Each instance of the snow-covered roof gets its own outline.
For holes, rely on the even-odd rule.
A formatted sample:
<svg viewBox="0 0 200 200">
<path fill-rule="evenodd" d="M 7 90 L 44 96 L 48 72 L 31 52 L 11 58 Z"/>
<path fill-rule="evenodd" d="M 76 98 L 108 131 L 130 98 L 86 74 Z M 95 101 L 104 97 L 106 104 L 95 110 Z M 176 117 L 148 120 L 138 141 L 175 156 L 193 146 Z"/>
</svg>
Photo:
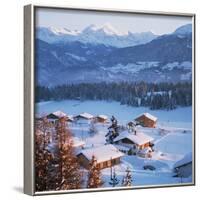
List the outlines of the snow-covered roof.
<svg viewBox="0 0 200 200">
<path fill-rule="evenodd" d="M 85 145 L 85 142 L 77 137 L 74 137 L 72 138 L 73 142 L 73 147 L 77 147 Z"/>
<path fill-rule="evenodd" d="M 60 118 L 61 117 L 66 117 L 67 115 L 63 112 L 59 110 L 52 113 L 52 114 Z"/>
<path fill-rule="evenodd" d="M 73 115 L 68 115 L 68 120 L 69 120 L 73 121 L 74 119 Z"/>
<path fill-rule="evenodd" d="M 117 149 L 114 145 L 110 144 L 106 145 L 101 146 L 88 149 L 83 150 L 79 153 L 82 154 L 89 160 L 91 160 L 94 155 L 97 160 L 97 163 L 103 162 L 111 159 L 111 158 L 113 159 L 118 158 L 123 156 L 124 154 Z"/>
<path fill-rule="evenodd" d="M 174 168 L 176 168 L 184 165 L 192 162 L 192 152 L 191 152 L 187 154 L 182 158 L 182 159 L 178 161 L 174 164 Z"/>
<path fill-rule="evenodd" d="M 129 139 L 130 140 L 136 144 L 141 145 L 145 144 L 154 140 L 153 138 L 139 131 L 136 132 L 136 134 L 133 132 L 123 131 L 125 132 L 120 133 L 120 135 L 114 139 L 114 142 L 121 140 L 125 138 Z"/>
<path fill-rule="evenodd" d="M 109 119 L 108 118 L 108 116 L 104 115 L 99 115 L 96 117 L 101 118 L 105 120 Z"/>
<path fill-rule="evenodd" d="M 142 116 L 145 116 L 150 119 L 154 121 L 157 121 L 157 117 L 154 116 L 149 113 L 144 113 L 135 118 L 135 120 Z"/>
<path fill-rule="evenodd" d="M 89 113 L 85 112 L 78 115 L 78 116 L 88 119 L 92 119 L 94 116 Z"/>
</svg>

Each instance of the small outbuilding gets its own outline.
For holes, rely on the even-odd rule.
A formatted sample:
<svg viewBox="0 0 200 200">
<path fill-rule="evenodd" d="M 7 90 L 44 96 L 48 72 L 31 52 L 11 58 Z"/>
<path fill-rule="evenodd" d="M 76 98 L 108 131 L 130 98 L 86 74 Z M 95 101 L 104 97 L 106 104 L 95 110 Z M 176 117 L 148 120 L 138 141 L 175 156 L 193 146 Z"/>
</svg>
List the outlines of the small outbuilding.
<svg viewBox="0 0 200 200">
<path fill-rule="evenodd" d="M 140 125 L 144 127 L 146 127 L 155 128 L 156 126 L 157 121 L 157 117 L 154 116 L 148 113 L 144 113 L 140 115 L 133 120 L 136 122 Z"/>
<path fill-rule="evenodd" d="M 68 118 L 66 114 L 64 112 L 60 111 L 56 111 L 56 112 L 51 113 L 46 116 L 49 121 L 53 123 L 55 123 L 61 118 L 66 118 L 67 119 Z"/>
<path fill-rule="evenodd" d="M 103 123 L 107 123 L 108 121 L 108 116 L 104 115 L 98 115 L 96 118 L 96 122 Z"/>
<path fill-rule="evenodd" d="M 187 154 L 183 157 L 183 158 L 175 163 L 173 167 L 177 177 L 181 177 L 186 178 L 192 176 L 192 152 L 191 152 Z"/>
<path fill-rule="evenodd" d="M 107 168 L 120 163 L 120 160 L 121 158 L 124 154 L 117 149 L 114 145 L 108 144 L 110 145 L 105 145 L 88 149 L 87 149 L 80 151 L 78 155 L 77 156 L 79 162 L 84 168 L 89 169 L 89 168 L 90 160 L 91 162 L 93 155 L 96 159 L 96 162 L 97 166 L 101 169 Z"/>
<path fill-rule="evenodd" d="M 94 116 L 92 114 L 85 112 L 83 113 L 82 113 L 74 117 L 75 121 L 80 124 L 87 124 L 94 119 Z"/>
</svg>

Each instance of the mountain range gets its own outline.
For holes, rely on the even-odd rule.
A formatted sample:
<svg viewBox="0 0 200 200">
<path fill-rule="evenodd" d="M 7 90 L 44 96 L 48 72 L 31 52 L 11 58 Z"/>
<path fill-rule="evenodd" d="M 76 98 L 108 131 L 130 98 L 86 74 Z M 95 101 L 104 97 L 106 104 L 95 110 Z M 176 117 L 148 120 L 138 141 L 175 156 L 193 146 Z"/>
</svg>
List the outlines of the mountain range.
<svg viewBox="0 0 200 200">
<path fill-rule="evenodd" d="M 45 27 L 38 27 L 36 31 L 36 38 L 38 38 L 48 43 L 64 43 L 68 42 L 77 41 L 84 43 L 101 44 L 108 46 L 122 47 L 133 46 L 146 43 L 151 41 L 157 37 L 157 35 L 156 35 L 151 32 L 133 33 L 129 31 L 127 32 L 120 32 L 118 31 L 112 26 L 108 23 L 105 24 L 101 26 L 99 26 L 92 24 L 88 26 L 84 29 L 81 31 L 73 30 L 73 31 L 65 28 Z"/>
<path fill-rule="evenodd" d="M 155 35 L 151 32 L 139 33 L 132 33 L 129 31 L 125 33 L 120 32 L 108 24 L 101 26 L 90 25 L 81 31 L 64 29 L 38 27 L 36 30 L 36 39 L 35 44 L 37 83 L 38 85 L 52 86 L 69 83 L 91 82 L 99 82 L 103 81 L 107 82 L 120 81 L 136 81 L 159 82 L 168 82 L 191 81 L 192 75 L 192 25 L 188 24 L 177 28 L 173 33 L 160 36 Z"/>
</svg>

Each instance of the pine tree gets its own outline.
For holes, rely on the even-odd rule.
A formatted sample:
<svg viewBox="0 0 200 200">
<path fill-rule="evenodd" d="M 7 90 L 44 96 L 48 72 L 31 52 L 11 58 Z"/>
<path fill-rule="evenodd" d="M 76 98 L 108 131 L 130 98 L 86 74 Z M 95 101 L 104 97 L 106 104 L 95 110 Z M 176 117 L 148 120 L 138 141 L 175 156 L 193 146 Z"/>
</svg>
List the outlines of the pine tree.
<svg viewBox="0 0 200 200">
<path fill-rule="evenodd" d="M 45 117 L 43 117 L 41 121 L 36 124 L 38 130 L 42 132 L 42 136 L 43 138 L 42 140 L 43 144 L 42 142 L 43 146 L 44 151 L 45 150 L 49 142 L 50 138 L 50 133 L 49 135 L 50 131 L 51 125 L 47 118 Z"/>
<path fill-rule="evenodd" d="M 62 157 L 62 178 L 61 189 L 79 189 L 81 186 L 81 182 L 82 176 L 81 176 L 79 164 L 78 165 L 77 159 L 74 154 L 73 149 L 71 144 L 67 144 L 69 145 L 65 145 L 61 153 Z"/>
<path fill-rule="evenodd" d="M 129 168 L 128 167 L 126 171 L 126 175 L 123 179 L 122 182 L 122 186 L 131 186 L 132 184 L 132 177 L 131 172 Z"/>
<path fill-rule="evenodd" d="M 101 174 L 100 169 L 97 165 L 96 163 L 96 159 L 95 156 L 92 156 L 92 158 L 90 162 L 89 170 L 88 175 L 87 188 L 96 188 L 100 187 L 103 183 L 101 179 Z"/>
<path fill-rule="evenodd" d="M 112 172 L 112 166 L 111 169 L 111 176 L 109 184 L 113 186 L 111 187 L 114 187 L 119 184 L 119 179 L 118 181 L 117 175 L 114 168 L 113 174 Z"/>
<path fill-rule="evenodd" d="M 44 133 L 40 130 L 41 126 L 39 124 L 36 126 L 35 139 L 35 183 L 36 191 L 45 191 L 49 189 L 49 167 L 49 163 L 52 161 L 53 157 L 52 153 L 47 149 L 47 144 L 45 140 Z M 45 126 L 43 123 L 43 127 Z"/>
<path fill-rule="evenodd" d="M 153 94 L 154 92 L 165 91 L 172 91 L 174 98 L 174 100 L 177 106 L 186 106 L 192 104 L 192 83 L 157 83 L 156 84 L 152 83 L 139 82 L 137 83 L 130 82 L 110 83 L 100 82 L 102 83 L 91 83 L 69 84 L 50 88 L 41 86 L 37 86 L 36 93 L 36 101 L 47 100 L 77 99 L 80 100 L 106 100 L 110 101 L 112 100 L 120 102 L 122 104 L 133 106 L 147 106 L 153 109 L 174 109 L 174 106 L 169 106 L 168 103 L 166 105 L 166 99 L 161 97 L 161 98 Z M 138 104 L 138 99 L 141 99 L 141 103 Z M 147 94 L 149 91 L 151 94 L 149 97 Z"/>
<path fill-rule="evenodd" d="M 59 171 L 57 179 L 58 183 L 58 187 L 57 189 L 67 190 L 68 189 L 79 189 L 81 186 L 82 177 L 80 171 L 79 165 L 76 157 L 74 151 L 72 137 L 70 132 L 68 128 L 67 127 L 66 121 L 63 117 L 61 120 L 60 118 L 56 128 L 56 129 L 58 137 L 58 150 L 59 148 L 58 157 Z"/>
<path fill-rule="evenodd" d="M 111 123 L 112 123 L 110 127 L 108 127 L 108 131 L 109 130 L 107 134 L 106 133 L 107 140 L 109 143 L 113 143 L 113 141 L 118 135 L 119 137 L 119 128 L 117 119 L 113 116 L 111 118 Z"/>
</svg>

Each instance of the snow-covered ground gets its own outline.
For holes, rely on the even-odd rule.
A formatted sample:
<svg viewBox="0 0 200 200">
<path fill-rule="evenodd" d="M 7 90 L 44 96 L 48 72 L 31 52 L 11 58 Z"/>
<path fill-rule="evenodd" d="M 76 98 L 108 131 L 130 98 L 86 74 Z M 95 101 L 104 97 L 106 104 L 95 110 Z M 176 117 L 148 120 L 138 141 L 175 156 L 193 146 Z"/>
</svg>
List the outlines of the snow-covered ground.
<svg viewBox="0 0 200 200">
<path fill-rule="evenodd" d="M 67 100 L 63 101 L 50 101 L 38 103 L 36 105 L 36 112 L 45 114 L 56 111 L 56 110 L 60 110 L 70 115 L 76 115 L 85 112 L 92 113 L 90 114 L 95 115 L 104 114 L 110 117 L 113 115 L 122 123 L 126 123 L 131 120 L 132 120 L 140 114 L 146 112 L 150 113 L 158 118 L 158 125 L 165 126 L 184 128 L 192 128 L 192 108 L 190 107 L 178 108 L 174 110 L 170 111 L 162 110 L 151 110 L 146 107 L 134 107 L 122 105 L 118 102 L 96 101 L 89 101 Z"/>
<path fill-rule="evenodd" d="M 152 158 L 143 158 L 136 156 L 130 156 L 126 155 L 122 157 L 122 162 L 114 167 L 119 181 L 118 186 L 121 186 L 121 182 L 128 166 L 131 171 L 133 178 L 133 186 L 151 185 L 170 184 L 174 184 L 182 182 L 192 182 L 191 178 L 183 179 L 173 177 L 173 167 L 174 163 L 181 159 L 187 153 L 192 152 L 192 107 L 177 108 L 176 110 L 169 111 L 159 110 L 153 111 L 143 107 L 132 107 L 121 105 L 117 102 L 95 101 L 84 101 L 84 102 L 69 100 L 56 102 L 51 101 L 36 104 L 36 112 L 42 114 L 53 112 L 60 110 L 69 115 L 76 115 L 85 112 L 91 113 L 93 116 L 103 114 L 110 117 L 114 115 L 120 124 L 124 125 L 135 117 L 144 112 L 148 112 L 157 117 L 158 119 L 158 123 L 156 128 L 146 128 L 140 127 L 137 129 L 154 138 L 154 147 L 155 151 L 152 156 Z M 90 123 L 82 124 L 71 123 L 69 126 L 74 136 L 77 137 L 85 142 L 85 148 L 89 148 L 106 144 L 105 136 L 108 131 L 109 124 L 104 124 L 98 123 L 94 125 L 98 133 L 93 134 L 89 131 L 91 126 Z M 109 185 L 110 177 L 110 168 L 102 169 L 102 177 L 105 183 L 104 183 L 103 187 L 112 187 Z M 142 168 L 146 165 L 150 165 L 155 167 L 155 171 L 145 170 Z"/>
</svg>

